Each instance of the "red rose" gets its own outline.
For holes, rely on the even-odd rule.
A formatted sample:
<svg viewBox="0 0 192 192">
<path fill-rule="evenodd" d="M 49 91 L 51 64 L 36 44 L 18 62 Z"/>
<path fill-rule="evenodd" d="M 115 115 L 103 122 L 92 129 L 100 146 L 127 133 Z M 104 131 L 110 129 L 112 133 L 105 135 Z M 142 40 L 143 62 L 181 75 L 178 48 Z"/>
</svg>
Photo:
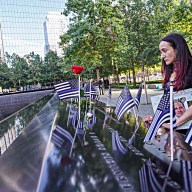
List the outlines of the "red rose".
<svg viewBox="0 0 192 192">
<path fill-rule="evenodd" d="M 72 66 L 72 69 L 73 73 L 78 74 L 80 74 L 84 69 L 84 67 L 80 66 Z"/>
</svg>

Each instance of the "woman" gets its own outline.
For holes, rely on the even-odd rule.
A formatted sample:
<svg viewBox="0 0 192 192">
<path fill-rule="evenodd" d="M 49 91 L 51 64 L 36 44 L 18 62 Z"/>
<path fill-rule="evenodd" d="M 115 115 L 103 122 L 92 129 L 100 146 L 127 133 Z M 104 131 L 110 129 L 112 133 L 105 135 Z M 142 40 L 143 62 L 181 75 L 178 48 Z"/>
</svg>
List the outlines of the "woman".
<svg viewBox="0 0 192 192">
<path fill-rule="evenodd" d="M 189 88 L 192 88 L 192 56 L 190 52 L 189 48 L 185 40 L 182 35 L 176 33 L 172 33 L 162 38 L 159 45 L 159 49 L 161 53 L 162 63 L 162 74 L 164 75 L 164 79 L 163 84 L 165 86 L 171 81 L 175 81 L 174 87 L 174 91 L 177 91 Z M 181 117 L 177 119 L 176 125 L 179 126 L 190 120 L 192 120 L 192 107 L 191 105 Z"/>
<path fill-rule="evenodd" d="M 175 33 L 171 33 L 161 39 L 159 46 L 159 49 L 161 53 L 162 65 L 162 73 L 164 77 L 164 79 L 163 83 L 164 87 L 169 86 L 169 81 L 174 81 L 174 91 L 178 91 L 189 88 L 192 88 L 192 56 L 190 52 L 189 48 L 185 40 L 182 35 Z M 192 106 L 190 106 L 181 117 L 177 119 L 176 126 L 180 126 L 187 122 L 187 121 L 192 120 Z M 150 121 L 151 123 L 151 117 L 147 116 L 144 121 Z M 170 124 L 163 124 L 163 127 L 168 128 Z"/>
<path fill-rule="evenodd" d="M 162 73 L 164 77 L 163 85 L 165 85 L 170 81 L 175 81 L 174 90 L 177 91 L 189 88 L 192 88 L 192 56 L 185 40 L 180 34 L 173 33 L 168 35 L 161 39 L 159 46 L 159 49 L 161 53 L 162 63 Z"/>
</svg>

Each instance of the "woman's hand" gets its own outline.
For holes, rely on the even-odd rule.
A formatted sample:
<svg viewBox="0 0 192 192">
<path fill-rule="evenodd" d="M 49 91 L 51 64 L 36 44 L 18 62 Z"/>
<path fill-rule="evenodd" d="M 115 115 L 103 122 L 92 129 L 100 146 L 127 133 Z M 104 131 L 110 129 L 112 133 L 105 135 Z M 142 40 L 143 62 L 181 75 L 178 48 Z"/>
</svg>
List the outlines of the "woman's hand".
<svg viewBox="0 0 192 192">
<path fill-rule="evenodd" d="M 170 129 L 170 123 L 165 123 L 161 125 L 161 127 L 166 129 Z"/>
</svg>

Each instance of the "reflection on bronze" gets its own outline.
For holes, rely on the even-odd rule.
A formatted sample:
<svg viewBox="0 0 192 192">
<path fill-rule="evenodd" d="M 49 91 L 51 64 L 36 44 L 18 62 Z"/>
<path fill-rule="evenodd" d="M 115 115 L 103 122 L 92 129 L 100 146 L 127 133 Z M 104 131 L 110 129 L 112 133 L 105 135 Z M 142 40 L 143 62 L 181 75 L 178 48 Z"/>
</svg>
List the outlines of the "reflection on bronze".
<svg viewBox="0 0 192 192">
<path fill-rule="evenodd" d="M 173 141 L 174 147 L 173 151 L 174 155 L 174 159 L 177 160 L 183 160 L 183 159 L 188 161 L 192 161 L 192 154 L 189 153 L 190 150 L 191 152 L 191 148 L 184 140 L 184 136 L 180 133 L 176 131 L 174 131 L 174 137 Z M 163 150 L 164 149 L 168 156 L 169 158 L 171 154 L 170 133 L 168 132 L 164 132 L 160 134 L 162 135 L 157 135 L 156 138 L 156 143 L 159 147 L 159 150 Z"/>
</svg>

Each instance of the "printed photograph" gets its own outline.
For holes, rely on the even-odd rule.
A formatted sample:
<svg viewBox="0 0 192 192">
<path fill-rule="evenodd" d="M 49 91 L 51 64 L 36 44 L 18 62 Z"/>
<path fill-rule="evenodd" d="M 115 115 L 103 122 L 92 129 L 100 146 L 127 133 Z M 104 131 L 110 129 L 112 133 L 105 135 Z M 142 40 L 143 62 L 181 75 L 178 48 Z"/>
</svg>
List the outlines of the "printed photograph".
<svg viewBox="0 0 192 192">
<path fill-rule="evenodd" d="M 188 108 L 188 107 L 192 105 L 192 88 L 188 89 L 174 93 L 174 107 L 176 115 L 176 119 L 177 118 L 181 117 Z M 160 101 L 163 95 L 156 95 L 158 96 L 153 96 L 151 97 L 151 101 L 154 113 L 156 113 L 155 112 Z M 190 126 L 192 122 L 192 121 L 188 121 L 188 122 L 177 128 L 175 129 L 177 130 L 188 129 Z"/>
</svg>

